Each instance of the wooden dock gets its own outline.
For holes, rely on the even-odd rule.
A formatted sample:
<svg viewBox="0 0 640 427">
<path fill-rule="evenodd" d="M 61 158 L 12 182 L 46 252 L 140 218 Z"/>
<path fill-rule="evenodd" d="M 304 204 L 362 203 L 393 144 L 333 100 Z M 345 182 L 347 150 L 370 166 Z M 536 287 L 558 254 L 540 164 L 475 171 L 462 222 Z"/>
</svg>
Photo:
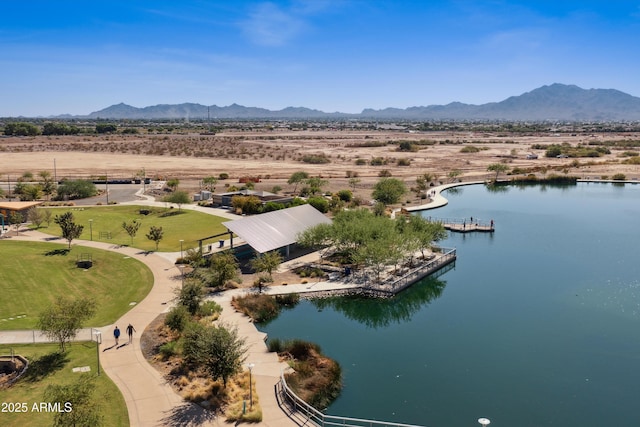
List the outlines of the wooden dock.
<svg viewBox="0 0 640 427">
<path fill-rule="evenodd" d="M 446 230 L 463 233 L 472 232 L 495 232 L 495 224 L 493 220 L 485 221 L 473 218 L 456 219 L 450 218 L 433 218 L 429 217 L 428 220 L 434 222 L 440 222 Z"/>
</svg>

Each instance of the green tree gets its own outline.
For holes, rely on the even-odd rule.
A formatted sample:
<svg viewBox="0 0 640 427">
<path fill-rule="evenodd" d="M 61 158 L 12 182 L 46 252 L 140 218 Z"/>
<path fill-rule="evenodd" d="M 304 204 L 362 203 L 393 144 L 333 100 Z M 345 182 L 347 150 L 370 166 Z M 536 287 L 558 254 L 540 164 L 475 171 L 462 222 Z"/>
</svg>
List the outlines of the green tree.
<svg viewBox="0 0 640 427">
<path fill-rule="evenodd" d="M 58 185 L 56 199 L 59 200 L 69 199 L 69 200 L 86 198 L 94 196 L 97 194 L 97 188 L 91 181 L 83 180 L 67 180 Z"/>
<path fill-rule="evenodd" d="M 215 185 L 217 184 L 218 180 L 216 177 L 212 176 L 208 176 L 208 177 L 203 178 L 202 183 L 204 188 L 209 191 L 213 192 L 215 189 Z"/>
<path fill-rule="evenodd" d="M 65 123 L 59 122 L 49 122 L 44 124 L 42 132 L 43 135 L 72 135 L 77 134 L 81 131 L 77 126 L 69 125 Z"/>
<path fill-rule="evenodd" d="M 401 198 L 407 191 L 406 187 L 403 181 L 395 178 L 382 178 L 375 184 L 372 196 L 374 199 L 386 205 L 398 203 Z"/>
<path fill-rule="evenodd" d="M 215 287 L 221 288 L 224 287 L 227 282 L 234 279 L 238 276 L 239 266 L 238 262 L 232 252 L 226 251 L 224 252 L 219 252 L 211 256 L 209 261 L 208 276 L 211 284 Z"/>
<path fill-rule="evenodd" d="M 134 220 L 128 223 L 126 221 L 122 223 L 122 227 L 130 237 L 131 239 L 131 245 L 133 245 L 133 240 L 139 229 L 141 225 L 139 221 L 134 219 Z"/>
<path fill-rule="evenodd" d="M 100 123 L 95 126 L 95 128 L 96 132 L 100 134 L 107 133 L 113 133 L 117 131 L 117 125 L 108 123 Z"/>
<path fill-rule="evenodd" d="M 441 241 L 447 237 L 447 231 L 441 223 L 429 221 L 422 217 L 417 215 L 410 215 L 406 221 L 407 225 L 407 233 L 411 239 L 415 240 L 417 244 L 417 249 L 420 250 L 423 258 L 425 257 L 425 250 L 431 248 L 434 242 Z M 400 218 L 401 221 L 405 221 L 404 218 Z"/>
<path fill-rule="evenodd" d="M 147 239 L 154 241 L 156 246 L 156 252 L 158 249 L 159 243 L 163 238 L 163 228 L 160 226 L 151 226 L 149 231 L 146 235 Z"/>
<path fill-rule="evenodd" d="M 27 213 L 27 220 L 37 227 L 37 228 L 41 228 L 40 227 L 45 220 L 45 216 L 42 210 L 34 207 L 34 208 L 29 209 Z"/>
<path fill-rule="evenodd" d="M 54 222 L 60 226 L 62 233 L 62 237 L 67 240 L 70 247 L 72 240 L 78 238 L 82 233 L 84 227 L 74 222 L 75 218 L 72 212 L 67 212 L 61 215 L 55 215 Z"/>
<path fill-rule="evenodd" d="M 96 387 L 96 377 L 87 375 L 82 375 L 69 384 L 52 384 L 48 385 L 44 392 L 43 401 L 50 402 L 58 402 L 63 406 L 62 410 L 54 413 L 53 418 L 53 427 L 86 426 L 99 427 L 104 425 L 104 418 L 102 414 L 102 402 L 104 402 L 106 396 L 101 396 L 97 397 L 94 395 Z"/>
<path fill-rule="evenodd" d="M 9 217 L 8 219 L 10 224 L 13 225 L 16 232 L 16 236 L 18 235 L 20 226 L 24 223 L 25 220 L 22 213 L 16 211 L 12 211 L 9 213 Z"/>
<path fill-rule="evenodd" d="M 433 180 L 433 175 L 429 173 L 423 173 L 416 178 L 416 186 L 412 188 L 418 198 L 420 198 L 422 194 L 426 193 L 427 188 L 429 183 Z"/>
<path fill-rule="evenodd" d="M 208 356 L 204 366 L 214 379 L 222 379 L 224 387 L 226 388 L 228 379 L 241 370 L 247 349 L 245 345 L 245 339 L 240 337 L 238 333 L 237 328 L 224 325 L 210 327 L 210 336 Z"/>
<path fill-rule="evenodd" d="M 184 282 L 182 287 L 178 291 L 178 304 L 185 306 L 192 315 L 196 313 L 204 297 L 204 287 L 201 281 L 195 278 L 187 278 Z"/>
<path fill-rule="evenodd" d="M 309 188 L 309 194 L 314 195 L 321 192 L 321 188 L 327 184 L 329 182 L 326 180 L 324 180 L 319 177 L 311 177 L 305 180 L 305 182 Z"/>
<path fill-rule="evenodd" d="M 51 195 L 55 190 L 55 184 L 51 176 L 51 173 L 47 171 L 42 171 L 37 174 L 41 177 L 40 186 L 43 194 L 47 195 L 47 200 L 49 200 Z"/>
<path fill-rule="evenodd" d="M 45 210 L 44 213 L 44 220 L 47 224 L 47 227 L 49 227 L 51 223 L 53 215 L 50 210 Z"/>
<path fill-rule="evenodd" d="M 176 178 L 172 178 L 167 181 L 166 184 L 171 190 L 171 191 L 175 192 L 180 183 L 180 180 Z"/>
<path fill-rule="evenodd" d="M 355 177 L 351 177 L 348 182 L 350 187 L 352 188 L 352 191 L 356 191 L 355 190 L 360 182 L 361 182 L 361 179 Z"/>
<path fill-rule="evenodd" d="M 495 172 L 494 182 L 497 182 L 499 174 L 502 173 L 506 173 L 509 169 L 509 168 L 506 164 L 500 163 L 492 163 L 494 164 L 490 164 L 487 168 L 487 171 L 491 172 Z"/>
<path fill-rule="evenodd" d="M 271 251 L 259 255 L 251 260 L 250 263 L 252 269 L 257 272 L 266 272 L 272 281 L 272 272 L 277 269 L 282 262 L 283 261 L 282 257 L 278 251 Z"/>
<path fill-rule="evenodd" d="M 65 351 L 66 345 L 69 342 L 77 335 L 78 330 L 82 327 L 83 323 L 89 319 L 95 314 L 96 308 L 96 304 L 94 300 L 87 298 L 74 299 L 58 296 L 55 301 L 40 314 L 38 322 L 38 327 L 47 337 L 58 342 L 62 351 Z"/>
<path fill-rule="evenodd" d="M 4 129 L 4 134 L 8 136 L 35 136 L 41 134 L 39 127 L 36 126 L 30 123 L 22 122 L 13 122 L 5 124 Z"/>
<path fill-rule="evenodd" d="M 296 193 L 297 188 L 298 184 L 299 184 L 310 177 L 309 176 L 307 172 L 301 171 L 299 171 L 292 174 L 287 182 L 290 185 L 294 185 L 294 188 L 293 193 Z"/>
<path fill-rule="evenodd" d="M 176 191 L 164 197 L 164 201 L 167 202 L 177 204 L 180 211 L 182 205 L 191 203 L 191 199 L 189 195 L 186 191 Z"/>
<path fill-rule="evenodd" d="M 206 326 L 192 321 L 185 329 L 183 335 L 183 352 L 186 362 L 191 365 L 203 366 L 215 380 L 222 379 L 225 388 L 229 378 L 241 370 L 247 349 L 245 343 L 245 339 L 240 337 L 236 328 L 232 328 L 223 324 L 216 326 Z"/>
<path fill-rule="evenodd" d="M 21 200 L 30 201 L 37 200 L 41 198 L 42 191 L 39 185 L 28 184 L 24 186 L 21 196 L 20 195 Z"/>
<path fill-rule="evenodd" d="M 447 176 L 453 183 L 462 173 L 462 171 L 458 169 L 453 169 L 455 170 L 451 170 L 447 175 Z"/>
</svg>

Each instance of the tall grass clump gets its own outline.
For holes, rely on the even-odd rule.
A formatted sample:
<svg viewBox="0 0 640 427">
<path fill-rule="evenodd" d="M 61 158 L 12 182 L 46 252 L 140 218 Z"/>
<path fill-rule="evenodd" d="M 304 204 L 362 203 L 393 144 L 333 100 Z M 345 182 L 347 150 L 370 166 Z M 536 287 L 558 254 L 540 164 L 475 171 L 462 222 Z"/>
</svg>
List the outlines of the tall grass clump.
<svg viewBox="0 0 640 427">
<path fill-rule="evenodd" d="M 281 357 L 287 359 L 294 372 L 285 375 L 285 379 L 289 387 L 302 399 L 310 405 L 319 410 L 327 408 L 331 402 L 339 396 L 342 388 L 342 373 L 340 365 L 335 361 L 322 354 L 320 348 L 317 344 L 297 339 L 288 341 L 270 340 L 269 348 L 280 349 L 278 353 Z"/>
</svg>

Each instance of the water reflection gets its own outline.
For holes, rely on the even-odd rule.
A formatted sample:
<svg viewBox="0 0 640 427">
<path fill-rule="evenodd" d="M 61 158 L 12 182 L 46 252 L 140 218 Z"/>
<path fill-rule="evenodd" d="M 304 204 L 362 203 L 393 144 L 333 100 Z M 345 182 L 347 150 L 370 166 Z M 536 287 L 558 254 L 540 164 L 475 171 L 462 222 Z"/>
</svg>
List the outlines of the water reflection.
<svg viewBox="0 0 640 427">
<path fill-rule="evenodd" d="M 312 304 L 321 310 L 330 307 L 337 311 L 342 313 L 347 317 L 371 328 L 379 328 L 386 327 L 393 323 L 401 323 L 410 321 L 413 315 L 423 307 L 441 296 L 447 283 L 434 277 L 429 277 L 415 284 L 392 299 L 382 299 L 359 297 L 334 297 L 312 300 Z"/>
</svg>

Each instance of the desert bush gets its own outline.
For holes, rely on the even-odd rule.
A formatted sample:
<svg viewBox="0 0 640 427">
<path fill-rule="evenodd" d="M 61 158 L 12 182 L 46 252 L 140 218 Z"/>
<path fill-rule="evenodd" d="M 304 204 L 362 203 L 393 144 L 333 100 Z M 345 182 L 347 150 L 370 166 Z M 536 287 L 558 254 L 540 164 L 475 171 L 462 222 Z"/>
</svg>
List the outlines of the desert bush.
<svg viewBox="0 0 640 427">
<path fill-rule="evenodd" d="M 292 307 L 299 303 L 300 297 L 300 295 L 296 293 L 288 293 L 290 294 L 276 295 L 275 298 L 276 302 L 281 306 L 288 307 Z"/>
<path fill-rule="evenodd" d="M 169 341 L 159 347 L 159 352 L 161 356 L 164 360 L 168 359 L 173 356 L 177 354 L 178 354 L 178 342 L 176 341 Z"/>
<path fill-rule="evenodd" d="M 382 157 L 375 157 L 370 160 L 370 165 L 373 166 L 378 166 L 385 165 L 389 162 L 384 158 Z"/>
<path fill-rule="evenodd" d="M 612 180 L 621 181 L 627 180 L 625 174 L 621 173 L 617 173 L 612 176 Z"/>
<path fill-rule="evenodd" d="M 218 315 L 222 312 L 222 307 L 214 301 L 204 301 L 198 308 L 196 314 L 203 317 L 207 316 L 211 316 Z"/>
<path fill-rule="evenodd" d="M 250 294 L 245 296 L 235 297 L 233 298 L 232 303 L 237 309 L 251 318 L 256 322 L 260 323 L 275 318 L 279 312 L 279 306 L 273 297 L 263 294 Z"/>
<path fill-rule="evenodd" d="M 314 207 L 314 208 L 323 213 L 325 213 L 329 211 L 329 201 L 323 197 L 311 197 L 308 199 L 308 203 Z"/>
<path fill-rule="evenodd" d="M 314 154 L 304 155 L 301 160 L 305 163 L 314 164 L 323 164 L 330 163 L 330 159 L 323 153 L 319 153 L 321 154 Z"/>
<path fill-rule="evenodd" d="M 184 328 L 190 319 L 190 315 L 186 307 L 182 305 L 179 305 L 172 308 L 167 315 L 164 322 L 166 326 L 175 331 L 180 332 L 184 330 Z"/>
<path fill-rule="evenodd" d="M 282 352 L 284 348 L 284 344 L 282 340 L 278 338 L 272 338 L 274 339 L 269 339 L 267 344 L 269 352 L 273 352 L 280 353 Z"/>
<path fill-rule="evenodd" d="M 477 153 L 481 150 L 477 147 L 472 145 L 467 145 L 469 146 L 465 146 L 459 151 L 462 153 Z"/>
<path fill-rule="evenodd" d="M 343 201 L 348 202 L 350 202 L 353 198 L 353 193 L 349 190 L 339 190 L 337 193 L 338 198 Z"/>
</svg>

